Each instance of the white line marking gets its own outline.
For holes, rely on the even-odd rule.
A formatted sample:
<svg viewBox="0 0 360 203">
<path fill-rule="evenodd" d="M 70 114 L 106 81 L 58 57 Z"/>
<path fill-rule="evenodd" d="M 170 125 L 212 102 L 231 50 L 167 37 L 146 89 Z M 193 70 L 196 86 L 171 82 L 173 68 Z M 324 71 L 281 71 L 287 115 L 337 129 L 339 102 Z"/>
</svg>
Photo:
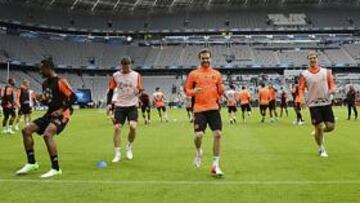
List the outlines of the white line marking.
<svg viewBox="0 0 360 203">
<path fill-rule="evenodd" d="M 74 184 L 99 184 L 122 185 L 360 185 L 360 180 L 340 180 L 318 181 L 228 181 L 220 179 L 215 179 L 212 181 L 162 181 L 152 180 L 146 181 L 114 180 L 69 180 L 49 179 L 45 180 L 39 179 L 22 179 L 0 179 L 0 183 L 43 183 Z"/>
</svg>

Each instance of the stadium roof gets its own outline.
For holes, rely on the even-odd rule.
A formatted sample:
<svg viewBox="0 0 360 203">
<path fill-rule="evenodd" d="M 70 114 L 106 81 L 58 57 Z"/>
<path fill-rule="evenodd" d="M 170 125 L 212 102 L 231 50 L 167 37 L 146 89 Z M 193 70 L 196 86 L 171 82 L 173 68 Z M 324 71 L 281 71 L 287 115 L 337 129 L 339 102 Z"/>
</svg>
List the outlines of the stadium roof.
<svg viewBox="0 0 360 203">
<path fill-rule="evenodd" d="M 141 10 L 146 11 L 156 11 L 160 10 L 164 11 L 183 10 L 197 10 L 223 8 L 245 7 L 252 6 L 259 6 L 257 5 L 266 6 L 311 5 L 323 6 L 321 5 L 348 5 L 352 6 L 360 4 L 360 0 L 0 0 L 0 3 L 15 4 L 25 5 L 31 7 L 31 6 L 62 9 L 71 11 L 76 10 L 95 12 L 101 11 L 104 12 L 113 12 Z"/>
</svg>

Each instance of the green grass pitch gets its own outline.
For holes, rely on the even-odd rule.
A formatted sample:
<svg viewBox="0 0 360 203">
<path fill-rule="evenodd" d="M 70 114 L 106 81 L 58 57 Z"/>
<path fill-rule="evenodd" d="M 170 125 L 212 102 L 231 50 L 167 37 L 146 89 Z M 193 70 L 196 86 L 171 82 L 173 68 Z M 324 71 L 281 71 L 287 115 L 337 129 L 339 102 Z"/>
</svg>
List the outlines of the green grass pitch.
<svg viewBox="0 0 360 203">
<path fill-rule="evenodd" d="M 309 114 L 307 110 L 303 111 L 306 121 L 304 126 L 293 126 L 294 114 L 293 109 L 289 109 L 290 116 L 275 123 L 260 123 L 258 108 L 254 108 L 253 117 L 245 124 L 229 125 L 225 107 L 223 111 L 224 126 L 222 144 L 221 167 L 225 174 L 224 178 L 217 179 L 210 176 L 210 168 L 212 157 L 212 135 L 208 129 L 203 144 L 204 151 L 203 166 L 197 170 L 193 166 L 194 147 L 193 145 L 193 126 L 187 121 L 186 112 L 182 109 L 169 109 L 170 123 L 160 123 L 155 111 L 151 111 L 153 117 L 151 125 L 145 126 L 141 117 L 137 137 L 134 146 L 134 157 L 132 161 L 125 160 L 125 147 L 128 128 L 124 127 L 122 133 L 122 160 L 116 164 L 110 163 L 113 156 L 112 127 L 103 110 L 76 110 L 70 123 L 63 134 L 56 137 L 59 153 L 60 164 L 64 175 L 48 180 L 42 180 L 38 177 L 51 167 L 46 149 L 41 136 L 35 136 L 35 151 L 37 160 L 40 165 L 40 170 L 26 176 L 17 177 L 14 172 L 26 162 L 20 132 L 12 136 L 0 135 L 0 202 L 175 202 L 247 202 L 251 203 L 274 202 L 289 203 L 300 202 L 323 203 L 334 202 L 360 202 L 360 121 L 347 121 L 345 108 L 338 108 L 334 110 L 337 117 L 335 132 L 326 135 L 326 145 L 329 157 L 321 158 L 317 156 L 317 149 L 311 135 L 312 128 L 309 122 Z M 106 160 L 108 167 L 100 170 L 95 166 L 98 160 Z M 43 112 L 37 112 L 34 116 L 39 116 Z M 236 114 L 239 120 L 240 114 Z"/>
</svg>

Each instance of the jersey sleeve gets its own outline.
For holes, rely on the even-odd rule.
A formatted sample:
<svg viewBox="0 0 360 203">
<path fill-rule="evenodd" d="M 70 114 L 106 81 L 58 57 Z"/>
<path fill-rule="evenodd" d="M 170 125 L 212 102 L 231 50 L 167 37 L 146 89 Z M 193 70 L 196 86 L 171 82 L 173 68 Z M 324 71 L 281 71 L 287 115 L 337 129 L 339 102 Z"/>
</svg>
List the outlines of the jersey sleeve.
<svg viewBox="0 0 360 203">
<path fill-rule="evenodd" d="M 216 86 L 217 84 L 217 90 L 219 95 L 223 95 L 224 93 L 224 89 L 222 75 L 221 76 L 220 72 L 218 72 L 218 78 Z"/>
<path fill-rule="evenodd" d="M 59 87 L 59 91 L 64 95 L 68 97 L 70 97 L 71 94 L 73 94 L 73 91 L 69 83 L 64 79 L 60 79 L 58 82 Z"/>
<path fill-rule="evenodd" d="M 335 92 L 336 88 L 335 81 L 334 83 L 334 78 L 331 70 L 327 70 L 327 81 L 328 87 L 331 92 Z"/>
<path fill-rule="evenodd" d="M 184 87 L 185 91 L 185 94 L 188 96 L 194 96 L 194 90 L 193 92 L 195 80 L 194 77 L 194 72 L 190 72 L 190 74 L 189 74 L 187 79 L 186 80 Z"/>
<path fill-rule="evenodd" d="M 142 79 L 141 75 L 139 74 L 138 73 L 137 86 L 138 90 L 141 91 L 143 90 Z"/>
<path fill-rule="evenodd" d="M 306 82 L 304 76 L 301 74 L 300 73 L 299 84 L 299 94 L 303 94 L 305 91 L 306 85 L 307 87 Z"/>
<path fill-rule="evenodd" d="M 113 76 L 112 76 L 109 82 L 109 89 L 114 90 L 116 88 L 117 84 Z"/>
</svg>

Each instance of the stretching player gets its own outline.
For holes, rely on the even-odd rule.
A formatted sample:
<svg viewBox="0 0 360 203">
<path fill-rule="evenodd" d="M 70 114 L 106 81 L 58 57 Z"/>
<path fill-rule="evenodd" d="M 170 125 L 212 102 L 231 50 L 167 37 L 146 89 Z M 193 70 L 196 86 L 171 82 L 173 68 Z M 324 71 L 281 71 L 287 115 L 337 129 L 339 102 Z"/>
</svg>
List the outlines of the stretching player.
<svg viewBox="0 0 360 203">
<path fill-rule="evenodd" d="M 150 97 L 149 95 L 145 93 L 145 88 L 141 93 L 139 98 L 140 102 L 140 104 L 143 120 L 144 118 L 145 125 L 150 124 L 151 120 L 151 112 Z M 146 115 L 147 113 L 147 117 Z"/>
<path fill-rule="evenodd" d="M 218 99 L 222 96 L 224 92 L 222 76 L 218 71 L 213 69 L 210 64 L 211 60 L 211 52 L 207 49 L 199 51 L 198 57 L 201 63 L 200 67 L 198 69 L 191 71 L 187 78 L 185 85 L 185 91 L 188 96 L 194 97 L 194 125 L 195 137 L 194 142 L 196 149 L 194 163 L 196 167 L 201 167 L 202 151 L 202 140 L 207 126 L 209 123 L 210 128 L 213 132 L 214 137 L 213 150 L 213 161 L 211 173 L 214 176 L 223 176 L 223 173 L 220 168 L 220 151 L 222 124 L 219 108 Z"/>
<path fill-rule="evenodd" d="M 183 97 L 184 103 L 184 105 L 186 109 L 188 118 L 191 124 L 193 121 L 193 97 L 189 96 L 188 96 L 184 93 Z"/>
<path fill-rule="evenodd" d="M 260 109 L 260 113 L 262 117 L 261 122 L 264 123 L 265 121 L 266 113 L 267 107 L 268 109 L 270 99 L 270 95 L 269 88 L 266 88 L 264 82 L 263 84 L 262 82 L 261 87 L 259 90 L 259 97 Z"/>
<path fill-rule="evenodd" d="M 311 121 L 314 126 L 313 134 L 317 145 L 318 145 L 318 152 L 321 157 L 329 157 L 324 146 L 324 133 L 333 131 L 335 127 L 335 121 L 331 103 L 331 97 L 335 92 L 335 85 L 332 73 L 330 69 L 323 68 L 318 65 L 318 56 L 316 52 L 310 52 L 307 57 L 309 64 L 309 68 L 303 72 L 300 77 L 299 89 L 303 94 L 307 88 L 307 95 L 305 100 L 308 107 L 310 111 Z"/>
<path fill-rule="evenodd" d="M 132 60 L 128 57 L 123 57 L 120 62 L 121 64 L 121 69 L 113 74 L 109 84 L 110 84 L 107 99 L 108 109 L 112 108 L 113 103 L 115 107 L 114 112 L 114 134 L 113 139 L 115 151 L 114 157 L 112 161 L 113 163 L 121 161 L 121 154 L 120 150 L 121 142 L 121 129 L 127 119 L 129 126 L 128 143 L 126 146 L 126 156 L 128 160 L 133 159 L 133 154 L 132 150 L 134 139 L 135 141 L 138 116 L 137 108 L 139 101 L 138 97 L 142 89 L 141 75 L 135 71 L 131 69 Z"/>
<path fill-rule="evenodd" d="M 226 100 L 228 111 L 230 124 L 235 124 L 236 122 L 236 115 L 235 115 L 237 111 L 237 106 L 236 108 L 237 102 L 238 94 L 235 89 L 235 86 L 231 85 L 230 84 L 230 89 L 226 91 L 225 92 L 224 96 Z"/>
<path fill-rule="evenodd" d="M 272 84 L 270 84 L 268 88 L 269 88 L 270 101 L 269 102 L 269 112 L 270 114 L 271 122 L 275 122 L 273 121 L 278 120 L 278 117 L 276 109 L 276 94 L 277 90 L 274 88 Z M 275 120 L 274 118 L 275 115 Z"/>
<path fill-rule="evenodd" d="M 282 117 L 283 113 L 284 109 L 287 117 L 288 117 L 288 111 L 287 106 L 288 108 L 287 99 L 287 94 L 284 88 L 282 86 L 281 88 L 281 92 L 280 107 L 280 117 Z"/>
<path fill-rule="evenodd" d="M 27 159 L 28 163 L 22 168 L 15 173 L 19 175 L 23 175 L 38 169 L 39 166 L 35 159 L 34 144 L 32 134 L 35 132 L 43 136 L 45 143 L 47 147 L 51 162 L 51 170 L 39 177 L 46 178 L 62 174 L 62 171 L 59 166 L 57 147 L 54 138 L 55 134 L 60 134 L 64 129 L 69 121 L 72 109 L 71 107 L 76 99 L 75 95 L 67 81 L 57 76 L 54 69 L 55 67 L 51 59 L 46 59 L 41 62 L 40 69 L 40 73 L 45 80 L 42 85 L 43 92 L 39 95 L 36 95 L 37 100 L 42 102 L 48 106 L 48 109 L 44 116 L 33 121 L 22 130 L 24 147 L 27 155 Z"/>
<path fill-rule="evenodd" d="M 4 116 L 2 124 L 3 129 L 2 132 L 4 134 L 15 134 L 15 133 L 12 128 L 12 126 L 14 122 L 16 117 L 15 106 L 16 106 L 14 90 L 15 82 L 15 80 L 11 78 L 8 80 L 8 84 L 5 87 L 2 94 L 2 99 L 1 104 L 3 111 Z"/>
<path fill-rule="evenodd" d="M 246 121 L 245 116 L 245 111 L 247 112 L 248 116 L 251 116 L 251 105 L 250 107 L 251 99 L 251 95 L 249 91 L 247 90 L 245 86 L 242 86 L 242 90 L 239 93 L 239 98 L 242 114 L 242 118 L 244 122 Z"/>
<path fill-rule="evenodd" d="M 168 116 L 166 111 L 166 107 L 165 102 L 166 104 L 166 99 L 164 94 L 160 89 L 160 87 L 157 87 L 155 90 L 155 91 L 152 96 L 153 96 L 153 103 L 154 103 L 156 108 L 157 108 L 158 113 L 161 123 L 163 120 L 163 115 L 166 122 L 168 122 Z"/>
<path fill-rule="evenodd" d="M 31 90 L 30 89 L 30 81 L 28 80 L 24 80 L 22 84 L 18 90 L 17 91 L 16 102 L 18 109 L 18 115 L 15 121 L 15 130 L 19 130 L 19 125 L 18 127 L 22 114 L 24 117 L 24 121 L 25 125 L 27 125 L 31 122 L 31 118 L 33 103 L 34 98 L 35 100 L 35 93 Z"/>
</svg>

